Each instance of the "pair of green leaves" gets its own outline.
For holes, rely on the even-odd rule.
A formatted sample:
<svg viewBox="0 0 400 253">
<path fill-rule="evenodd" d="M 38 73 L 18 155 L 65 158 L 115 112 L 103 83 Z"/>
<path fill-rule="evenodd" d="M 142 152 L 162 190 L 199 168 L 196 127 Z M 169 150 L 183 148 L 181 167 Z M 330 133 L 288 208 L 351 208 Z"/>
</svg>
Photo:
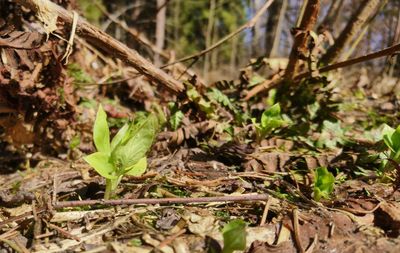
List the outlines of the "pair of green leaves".
<svg viewBox="0 0 400 253">
<path fill-rule="evenodd" d="M 156 116 L 150 115 L 139 122 L 135 124 L 125 124 L 118 132 L 110 143 L 110 133 L 107 121 L 107 115 L 100 104 L 96 117 L 93 129 L 93 139 L 97 152 L 83 158 L 84 160 L 96 170 L 100 175 L 109 180 L 113 181 L 115 188 L 123 175 L 139 176 L 145 172 L 147 165 L 146 154 L 152 144 L 158 129 L 158 120 Z"/>
<path fill-rule="evenodd" d="M 254 126 L 255 124 L 257 135 L 257 139 L 259 140 L 264 139 L 267 135 L 272 133 L 272 131 L 285 125 L 286 121 L 282 118 L 281 113 L 281 109 L 279 103 L 277 103 L 272 106 L 263 112 L 262 116 L 261 117 L 260 123 L 257 123 L 255 119 L 252 119 Z"/>
</svg>

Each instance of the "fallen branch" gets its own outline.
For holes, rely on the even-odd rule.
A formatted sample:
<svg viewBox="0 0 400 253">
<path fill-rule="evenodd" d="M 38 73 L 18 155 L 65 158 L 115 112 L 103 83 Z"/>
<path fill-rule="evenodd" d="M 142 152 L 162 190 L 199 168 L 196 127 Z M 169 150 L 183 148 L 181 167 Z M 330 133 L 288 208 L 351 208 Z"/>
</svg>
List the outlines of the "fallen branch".
<svg viewBox="0 0 400 253">
<path fill-rule="evenodd" d="M 231 202 L 254 201 L 258 201 L 262 200 L 264 201 L 268 199 L 268 194 L 261 194 L 253 195 L 247 194 L 249 195 L 229 196 L 207 197 L 183 198 L 168 198 L 152 199 L 148 198 L 140 199 L 128 199 L 106 200 L 93 200 L 71 201 L 64 201 L 56 203 L 53 207 L 56 209 L 68 207 L 75 207 L 91 205 L 104 205 L 108 206 L 127 205 L 137 205 L 142 204 L 146 205 L 157 204 L 183 204 L 200 203 L 223 202 Z"/>
<path fill-rule="evenodd" d="M 114 38 L 80 18 L 78 18 L 76 33 L 88 41 L 95 46 L 104 50 L 111 54 L 113 56 L 120 59 L 133 67 L 142 74 L 143 74 L 152 80 L 156 81 L 164 85 L 168 88 L 176 92 L 182 91 L 184 88 L 182 84 L 163 71 L 156 67 L 150 62 L 144 58 L 137 52 Z M 44 9 L 53 16 L 58 17 L 68 25 L 71 25 L 73 21 L 73 14 L 62 7 L 48 0 L 16 0 L 14 1 L 39 14 L 43 14 Z"/>
<path fill-rule="evenodd" d="M 251 19 L 235 31 L 226 36 L 214 44 L 207 48 L 197 53 L 182 58 L 170 63 L 163 65 L 162 68 L 182 62 L 185 62 L 191 59 L 197 59 L 213 50 L 221 45 L 238 34 L 247 29 L 253 28 L 257 22 L 259 18 L 263 15 L 272 3 L 275 0 L 270 0 L 265 3 L 252 19 Z"/>
<path fill-rule="evenodd" d="M 319 73 L 327 72 L 333 70 L 353 65 L 359 63 L 390 55 L 393 55 L 400 51 L 400 43 L 395 45 L 379 51 L 362 56 L 352 59 L 332 64 L 318 69 Z M 270 80 L 265 81 L 259 85 L 255 86 L 254 88 L 250 90 L 248 94 L 245 98 L 246 101 L 250 99 L 259 93 L 263 91 L 267 91 L 278 86 L 285 78 L 274 78 Z M 294 77 L 294 83 L 299 81 L 303 78 L 309 76 L 310 72 L 306 72 L 299 74 Z"/>
</svg>

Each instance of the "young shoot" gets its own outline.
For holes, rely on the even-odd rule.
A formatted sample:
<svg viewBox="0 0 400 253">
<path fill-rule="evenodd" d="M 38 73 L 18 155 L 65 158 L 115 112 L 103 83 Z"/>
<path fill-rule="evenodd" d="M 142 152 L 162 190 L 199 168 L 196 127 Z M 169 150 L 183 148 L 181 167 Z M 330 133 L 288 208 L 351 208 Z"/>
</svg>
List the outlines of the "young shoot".
<svg viewBox="0 0 400 253">
<path fill-rule="evenodd" d="M 120 181 L 124 175 L 139 176 L 143 174 L 147 167 L 147 162 L 146 155 L 152 144 L 158 130 L 158 118 L 154 115 L 149 115 L 135 124 L 133 122 L 125 124 L 118 132 L 110 143 L 110 133 L 107 121 L 107 115 L 100 104 L 96 117 L 93 129 L 93 139 L 97 152 L 84 157 L 84 160 L 91 166 L 102 176 L 106 179 L 106 188 L 104 198 L 109 199 L 113 197 Z"/>
</svg>

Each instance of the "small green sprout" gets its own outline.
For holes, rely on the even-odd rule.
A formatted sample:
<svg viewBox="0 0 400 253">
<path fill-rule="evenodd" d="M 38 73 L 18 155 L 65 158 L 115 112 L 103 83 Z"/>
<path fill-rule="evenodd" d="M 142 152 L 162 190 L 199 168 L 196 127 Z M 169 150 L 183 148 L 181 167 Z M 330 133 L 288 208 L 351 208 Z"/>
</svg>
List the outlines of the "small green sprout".
<svg viewBox="0 0 400 253">
<path fill-rule="evenodd" d="M 278 103 L 265 110 L 262 115 L 260 123 L 257 123 L 255 119 L 252 119 L 254 125 L 256 129 L 257 140 L 258 142 L 265 138 L 267 135 L 271 134 L 274 129 L 284 126 L 287 122 L 282 118 L 281 113 L 281 109 L 279 103 Z"/>
<path fill-rule="evenodd" d="M 93 129 L 93 139 L 97 152 L 84 157 L 84 160 L 90 165 L 102 176 L 106 179 L 106 189 L 104 197 L 106 199 L 113 197 L 119 183 L 124 175 L 140 176 L 145 172 L 147 165 L 146 153 L 150 148 L 158 130 L 158 118 L 154 115 L 150 115 L 135 124 L 133 123 L 125 124 L 118 132 L 110 143 L 110 134 L 107 119 L 107 115 L 100 104 L 96 117 Z"/>
<path fill-rule="evenodd" d="M 335 178 L 332 173 L 328 171 L 326 167 L 317 167 L 315 171 L 314 193 L 314 198 L 317 202 L 318 201 L 322 198 L 328 199 L 333 190 L 335 179 Z"/>
<path fill-rule="evenodd" d="M 386 146 L 390 151 L 387 158 L 389 159 L 383 159 L 382 166 L 385 170 L 386 169 L 394 163 L 399 164 L 400 162 L 400 126 L 399 126 L 395 129 L 394 129 L 387 125 L 385 125 L 383 131 L 382 129 L 383 140 Z M 389 162 L 387 161 L 393 161 L 391 162 L 387 163 Z"/>
</svg>

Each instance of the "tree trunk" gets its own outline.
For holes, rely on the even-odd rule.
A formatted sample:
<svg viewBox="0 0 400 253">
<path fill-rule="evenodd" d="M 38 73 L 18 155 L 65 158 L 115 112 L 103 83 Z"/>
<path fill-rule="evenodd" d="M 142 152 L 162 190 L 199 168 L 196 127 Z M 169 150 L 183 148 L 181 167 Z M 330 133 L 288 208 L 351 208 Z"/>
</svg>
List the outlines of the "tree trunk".
<svg viewBox="0 0 400 253">
<path fill-rule="evenodd" d="M 352 39 L 357 32 L 359 32 L 363 25 L 369 18 L 373 14 L 380 2 L 380 0 L 364 0 L 354 14 L 348 23 L 335 42 L 333 46 L 329 48 L 326 54 L 322 57 L 321 61 L 323 64 L 327 64 L 336 60 L 337 59 L 347 43 Z"/>
<path fill-rule="evenodd" d="M 156 48 L 160 51 L 162 51 L 164 46 L 165 36 L 166 15 L 166 0 L 157 0 L 157 5 L 156 26 L 156 35 L 155 33 L 156 41 Z M 160 66 L 161 64 L 161 59 L 159 53 L 156 53 L 154 57 L 154 62 L 156 66 Z"/>
<path fill-rule="evenodd" d="M 333 0 L 331 5 L 325 17 L 318 27 L 317 31 L 324 30 L 328 29 L 326 30 L 332 31 L 332 28 L 337 26 L 335 26 L 336 21 L 339 16 L 339 13 L 343 5 L 344 0 Z"/>
<path fill-rule="evenodd" d="M 205 44 L 206 48 L 210 47 L 212 43 L 213 32 L 214 24 L 215 12 L 216 4 L 216 0 L 210 0 L 209 18 L 207 27 L 206 36 L 206 42 Z M 208 74 L 210 67 L 210 55 L 208 54 L 206 54 L 204 60 L 203 75 L 203 79 L 204 77 L 205 81 L 208 81 Z"/>
<path fill-rule="evenodd" d="M 272 57 L 276 57 L 278 54 L 279 47 L 283 24 L 285 14 L 288 4 L 288 0 L 282 0 L 280 1 L 274 1 L 270 8 L 269 15 L 266 25 L 266 40 L 265 38 L 266 57 L 270 58 Z"/>
<path fill-rule="evenodd" d="M 253 30 L 252 47 L 252 55 L 253 57 L 257 57 L 260 56 L 262 51 L 261 38 L 262 30 L 261 32 L 262 24 L 259 19 L 259 21 L 257 21 L 252 30 Z M 264 4 L 263 1 L 259 0 L 253 0 L 252 5 L 253 12 L 256 13 L 262 6 Z"/>
</svg>

